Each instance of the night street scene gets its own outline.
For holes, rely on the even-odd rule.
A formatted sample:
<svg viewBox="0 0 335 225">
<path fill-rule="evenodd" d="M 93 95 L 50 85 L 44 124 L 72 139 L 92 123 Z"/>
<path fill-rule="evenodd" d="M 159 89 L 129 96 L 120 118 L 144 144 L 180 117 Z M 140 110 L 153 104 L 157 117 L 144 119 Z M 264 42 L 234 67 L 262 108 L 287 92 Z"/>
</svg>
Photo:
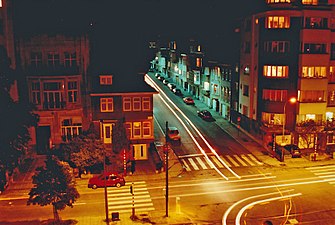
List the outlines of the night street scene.
<svg viewBox="0 0 335 225">
<path fill-rule="evenodd" d="M 0 0 L 0 225 L 130 225 L 135 224 L 178 225 L 335 225 L 335 0 L 169 0 Z"/>
</svg>

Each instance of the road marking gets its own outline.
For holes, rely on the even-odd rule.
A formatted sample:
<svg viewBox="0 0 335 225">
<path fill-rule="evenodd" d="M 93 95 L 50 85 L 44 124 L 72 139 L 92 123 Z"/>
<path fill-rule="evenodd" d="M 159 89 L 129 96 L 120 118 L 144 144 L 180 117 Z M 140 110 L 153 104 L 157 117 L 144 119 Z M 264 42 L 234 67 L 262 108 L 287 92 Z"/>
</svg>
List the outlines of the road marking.
<svg viewBox="0 0 335 225">
<path fill-rule="evenodd" d="M 263 163 L 256 159 L 252 154 L 248 154 L 249 159 L 250 158 L 259 165 L 263 165 Z"/>
<path fill-rule="evenodd" d="M 222 156 L 219 157 L 225 162 L 228 167 L 232 167 L 233 166 L 229 163 L 231 162 L 229 162 Z"/>
<path fill-rule="evenodd" d="M 203 169 L 208 169 L 201 159 L 200 157 L 196 157 L 196 159 L 200 165 Z"/>
<path fill-rule="evenodd" d="M 230 155 L 226 155 L 226 156 L 230 162 L 234 164 L 234 166 L 239 167 L 240 166 Z"/>
<path fill-rule="evenodd" d="M 181 159 L 183 163 L 183 165 L 186 170 L 187 171 L 191 171 L 191 169 L 188 165 L 184 159 Z"/>
<path fill-rule="evenodd" d="M 191 164 L 195 170 L 199 170 L 199 167 L 197 166 L 192 158 L 190 158 L 188 159 Z"/>
<path fill-rule="evenodd" d="M 241 156 L 243 160 L 244 159 L 248 164 L 249 162 L 249 165 L 253 166 L 257 165 L 253 163 L 254 162 L 250 160 L 247 156 L 242 154 Z"/>
<path fill-rule="evenodd" d="M 211 158 L 219 168 L 223 168 L 224 167 L 217 158 L 216 156 L 211 156 Z"/>
<path fill-rule="evenodd" d="M 234 158 L 238 161 L 239 161 L 242 166 L 249 166 L 240 158 L 239 157 L 239 156 L 234 155 Z"/>
</svg>

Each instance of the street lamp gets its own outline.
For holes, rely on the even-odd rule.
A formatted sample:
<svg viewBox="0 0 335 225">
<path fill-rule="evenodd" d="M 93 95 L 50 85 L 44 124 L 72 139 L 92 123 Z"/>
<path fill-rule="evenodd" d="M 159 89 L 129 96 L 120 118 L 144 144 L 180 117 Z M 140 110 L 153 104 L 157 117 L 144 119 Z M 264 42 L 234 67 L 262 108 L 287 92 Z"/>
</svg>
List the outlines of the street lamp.
<svg viewBox="0 0 335 225">
<path fill-rule="evenodd" d="M 297 99 L 295 97 L 291 97 L 288 101 L 285 102 L 283 110 L 283 120 L 282 135 L 282 145 L 284 145 L 285 139 L 285 132 L 286 116 L 286 106 L 288 102 L 292 103 L 292 104 L 296 103 Z"/>
</svg>

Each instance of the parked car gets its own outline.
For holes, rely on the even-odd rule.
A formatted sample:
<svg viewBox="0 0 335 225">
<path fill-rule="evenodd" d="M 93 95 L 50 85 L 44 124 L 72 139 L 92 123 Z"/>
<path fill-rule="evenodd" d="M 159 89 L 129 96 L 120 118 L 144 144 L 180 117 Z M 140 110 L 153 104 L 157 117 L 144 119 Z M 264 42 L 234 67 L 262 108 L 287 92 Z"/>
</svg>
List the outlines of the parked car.
<svg viewBox="0 0 335 225">
<path fill-rule="evenodd" d="M 155 73 L 155 77 L 157 78 L 161 75 L 159 73 Z"/>
<path fill-rule="evenodd" d="M 194 101 L 193 98 L 189 97 L 185 97 L 184 99 L 183 97 L 183 101 L 187 104 L 190 105 L 194 105 Z"/>
<path fill-rule="evenodd" d="M 292 156 L 292 158 L 294 158 L 296 157 L 300 158 L 302 153 L 301 154 L 301 150 L 297 145 L 293 144 L 288 144 L 290 145 L 285 145 L 284 148 L 285 149 L 288 151 L 289 151 Z"/>
<path fill-rule="evenodd" d="M 112 172 L 107 172 L 109 173 L 104 173 L 97 176 L 95 176 L 89 179 L 88 186 L 88 188 L 97 189 L 95 188 L 104 187 L 105 185 L 105 181 L 104 176 L 106 179 L 106 186 L 109 187 L 118 187 L 118 188 L 125 185 L 125 179 L 120 175 L 116 173 Z"/>
<path fill-rule="evenodd" d="M 169 140 L 180 142 L 181 140 L 181 139 L 178 129 L 175 127 L 168 127 L 167 130 L 167 136 Z"/>
<path fill-rule="evenodd" d="M 183 95 L 181 90 L 178 88 L 174 88 L 173 91 L 174 94 L 180 96 L 182 96 Z"/>
<path fill-rule="evenodd" d="M 164 83 L 165 85 L 169 84 L 169 80 L 168 79 L 164 79 L 163 81 L 163 85 Z"/>
<path fill-rule="evenodd" d="M 212 114 L 207 110 L 199 110 L 201 111 L 197 111 L 198 116 L 202 118 L 203 120 L 207 120 L 208 121 L 213 120 Z"/>
<path fill-rule="evenodd" d="M 167 84 L 167 85 L 171 91 L 175 88 L 176 88 L 176 84 L 172 83 L 171 83 Z"/>
<path fill-rule="evenodd" d="M 159 75 L 158 80 L 163 81 L 166 79 L 164 78 L 166 77 L 160 76 Z"/>
</svg>

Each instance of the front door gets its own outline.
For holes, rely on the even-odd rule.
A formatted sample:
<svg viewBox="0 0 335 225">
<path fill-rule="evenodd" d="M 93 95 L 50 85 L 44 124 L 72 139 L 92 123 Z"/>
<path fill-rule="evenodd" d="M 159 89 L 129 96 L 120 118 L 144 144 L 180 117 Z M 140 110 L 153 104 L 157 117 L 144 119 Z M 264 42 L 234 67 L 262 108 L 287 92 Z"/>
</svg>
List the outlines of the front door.
<svg viewBox="0 0 335 225">
<path fill-rule="evenodd" d="M 103 126 L 103 139 L 105 144 L 109 144 L 112 143 L 112 124 L 104 123 Z"/>
<path fill-rule="evenodd" d="M 145 144 L 134 144 L 133 147 L 133 156 L 135 160 L 144 160 L 148 159 L 147 152 L 147 145 Z"/>
<path fill-rule="evenodd" d="M 46 154 L 50 149 L 50 143 L 51 133 L 50 126 L 38 126 L 36 130 L 36 150 L 37 154 Z"/>
</svg>

